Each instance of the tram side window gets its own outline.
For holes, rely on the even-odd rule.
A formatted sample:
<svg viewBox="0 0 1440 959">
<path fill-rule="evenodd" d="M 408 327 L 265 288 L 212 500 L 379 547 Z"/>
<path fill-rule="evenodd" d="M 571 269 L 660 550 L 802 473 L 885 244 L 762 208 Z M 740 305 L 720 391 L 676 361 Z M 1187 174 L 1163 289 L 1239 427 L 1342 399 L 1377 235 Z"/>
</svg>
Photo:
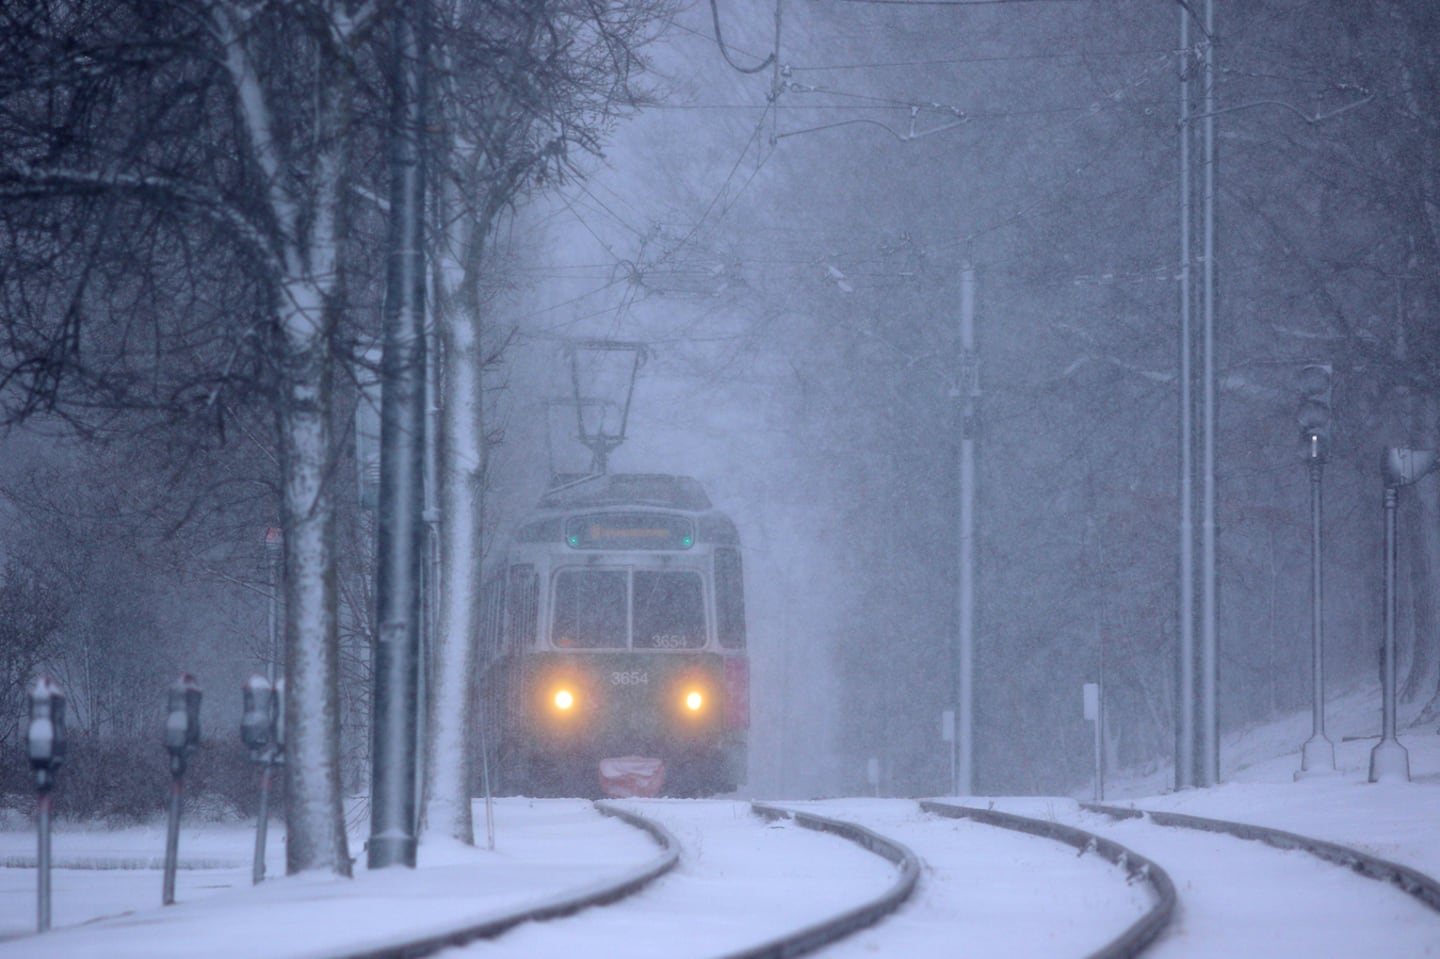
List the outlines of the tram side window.
<svg viewBox="0 0 1440 959">
<path fill-rule="evenodd" d="M 625 648 L 627 629 L 626 573 L 622 570 L 571 569 L 562 571 L 555 577 L 553 622 L 551 637 L 553 645 L 563 648 Z"/>
<path fill-rule="evenodd" d="M 705 625 L 702 582 L 698 574 L 686 572 L 664 572 L 637 570 L 634 574 L 634 649 L 695 649 L 705 646 Z"/>
<path fill-rule="evenodd" d="M 717 549 L 714 553 L 717 630 L 720 645 L 725 648 L 744 648 L 746 641 L 742 565 L 738 551 L 730 549 Z"/>
<path fill-rule="evenodd" d="M 482 588 L 478 629 L 479 637 L 479 654 L 481 667 L 485 666 L 499 654 L 504 636 L 502 625 L 504 606 L 504 577 L 495 576 L 485 582 Z"/>
<path fill-rule="evenodd" d="M 518 646 L 528 646 L 535 641 L 536 620 L 538 613 L 538 588 L 536 572 L 533 565 L 522 564 L 510 566 L 505 598 L 508 613 L 504 640 L 505 649 L 512 649 Z"/>
</svg>

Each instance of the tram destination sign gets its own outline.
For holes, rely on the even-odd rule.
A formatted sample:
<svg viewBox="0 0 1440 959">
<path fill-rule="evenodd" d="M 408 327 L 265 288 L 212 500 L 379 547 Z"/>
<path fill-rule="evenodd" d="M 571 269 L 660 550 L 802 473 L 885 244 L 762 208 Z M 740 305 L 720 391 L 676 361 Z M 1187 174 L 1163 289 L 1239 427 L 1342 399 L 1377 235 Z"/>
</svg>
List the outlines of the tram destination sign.
<svg viewBox="0 0 1440 959">
<path fill-rule="evenodd" d="M 691 548 L 696 540 L 693 522 L 684 517 L 653 513 L 601 513 L 567 519 L 564 538 L 571 548 L 580 549 L 632 550 L 682 550 Z"/>
</svg>

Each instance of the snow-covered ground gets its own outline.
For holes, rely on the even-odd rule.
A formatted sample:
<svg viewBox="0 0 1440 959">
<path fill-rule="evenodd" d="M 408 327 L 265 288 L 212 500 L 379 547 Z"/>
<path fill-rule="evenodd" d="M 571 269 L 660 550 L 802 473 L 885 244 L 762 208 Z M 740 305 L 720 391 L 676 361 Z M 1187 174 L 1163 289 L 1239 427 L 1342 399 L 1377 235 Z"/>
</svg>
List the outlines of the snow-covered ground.
<svg viewBox="0 0 1440 959">
<path fill-rule="evenodd" d="M 0 957 L 316 957 L 400 937 L 406 929 L 483 916 L 592 885 L 651 860 L 657 851 L 648 837 L 578 801 L 499 801 L 494 852 L 427 842 L 418 870 L 389 869 L 349 881 L 305 876 L 249 884 L 254 831 L 241 825 L 194 824 L 183 831 L 176 906 L 160 908 L 162 828 L 107 830 L 60 824 L 54 841 L 54 932 L 35 936 L 35 835 L 18 822 L 0 833 Z M 682 865 L 630 902 L 550 923 L 525 926 L 466 951 L 496 956 L 705 956 L 764 940 L 881 891 L 894 869 L 841 839 L 756 819 L 741 801 L 632 801 L 630 807 L 665 824 L 682 843 Z M 831 957 L 1085 955 L 1134 920 L 1147 905 L 1146 895 L 1106 864 L 1045 840 L 922 815 L 909 800 L 839 799 L 803 805 L 833 818 L 853 819 L 911 846 L 927 863 L 917 894 L 894 918 L 824 951 Z M 1244 955 L 1440 955 L 1440 917 L 1392 888 L 1298 853 L 1134 821 L 1114 823 L 1080 810 L 1073 798 L 994 798 L 996 808 L 1073 823 L 1111 836 L 1162 864 L 1176 882 L 1182 905 L 1176 924 L 1155 947 L 1159 959 Z M 1107 797 L 1111 802 L 1261 823 L 1342 842 L 1440 877 L 1440 737 L 1432 730 L 1407 730 L 1413 783 L 1372 785 L 1366 782 L 1371 739 L 1357 738 L 1379 726 L 1374 697 L 1357 695 L 1334 704 L 1330 725 L 1341 767 L 1338 775 L 1294 781 L 1299 745 L 1308 734 L 1308 713 L 1225 744 L 1226 783 L 1218 788 L 1145 796 L 1146 783 L 1114 776 Z M 283 869 L 282 836 L 274 828 L 269 856 L 271 875 Z"/>
</svg>

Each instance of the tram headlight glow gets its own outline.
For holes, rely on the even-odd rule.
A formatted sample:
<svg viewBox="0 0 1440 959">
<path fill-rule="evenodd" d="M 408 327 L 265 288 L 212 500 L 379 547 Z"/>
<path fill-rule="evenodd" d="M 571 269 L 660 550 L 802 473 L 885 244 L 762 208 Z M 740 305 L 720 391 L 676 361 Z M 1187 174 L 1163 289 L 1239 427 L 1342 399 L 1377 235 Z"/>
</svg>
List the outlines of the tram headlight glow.
<svg viewBox="0 0 1440 959">
<path fill-rule="evenodd" d="M 699 690 L 690 690 L 684 696 L 683 701 L 685 708 L 689 711 L 693 713 L 699 712 L 704 706 L 704 696 Z"/>
<path fill-rule="evenodd" d="M 558 711 L 565 712 L 571 710 L 575 704 L 575 696 L 569 689 L 561 688 L 554 693 L 552 700 L 553 704 Z"/>
</svg>

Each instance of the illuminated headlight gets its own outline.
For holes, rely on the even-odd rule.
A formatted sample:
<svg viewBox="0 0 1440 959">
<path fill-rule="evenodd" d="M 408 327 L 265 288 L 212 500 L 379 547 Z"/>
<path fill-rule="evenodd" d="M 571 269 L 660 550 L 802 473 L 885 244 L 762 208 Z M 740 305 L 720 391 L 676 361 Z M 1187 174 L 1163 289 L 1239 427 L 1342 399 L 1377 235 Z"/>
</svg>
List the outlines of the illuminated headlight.
<svg viewBox="0 0 1440 959">
<path fill-rule="evenodd" d="M 575 696 L 569 689 L 561 688 L 555 692 L 552 698 L 553 704 L 557 710 L 563 711 L 569 711 L 575 704 Z"/>
<path fill-rule="evenodd" d="M 698 712 L 704 707 L 704 696 L 697 690 L 691 690 L 685 694 L 683 701 L 685 708 L 691 712 Z"/>
</svg>

